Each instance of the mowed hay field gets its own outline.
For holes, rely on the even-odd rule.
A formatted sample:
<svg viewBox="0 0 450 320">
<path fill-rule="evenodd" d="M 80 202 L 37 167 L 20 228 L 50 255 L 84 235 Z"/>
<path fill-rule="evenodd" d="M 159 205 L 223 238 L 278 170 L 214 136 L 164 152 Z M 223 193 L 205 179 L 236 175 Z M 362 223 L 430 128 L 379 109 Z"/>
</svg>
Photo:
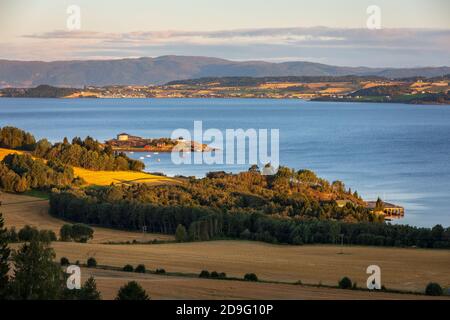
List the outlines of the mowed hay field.
<svg viewBox="0 0 450 320">
<path fill-rule="evenodd" d="M 323 288 L 284 284 L 253 282 L 218 280 L 144 274 L 128 273 L 116 271 L 82 268 L 82 282 L 91 276 L 95 277 L 98 288 L 102 294 L 102 298 L 110 300 L 116 297 L 118 289 L 129 281 L 137 281 L 147 292 L 151 299 L 245 299 L 300 299 L 304 300 L 311 299 L 343 299 L 347 300 L 356 299 L 360 300 L 365 299 L 430 299 L 431 297 L 419 295 L 402 294 L 334 289 L 330 288 Z"/>
<path fill-rule="evenodd" d="M 366 267 L 372 264 L 380 265 L 382 272 L 382 282 L 387 288 L 419 291 L 423 291 L 427 283 L 431 281 L 437 282 L 445 287 L 450 285 L 448 269 L 450 262 L 450 250 L 436 250 L 364 247 L 344 247 L 342 255 L 340 246 L 292 246 L 243 241 L 221 241 L 143 245 L 125 245 L 103 244 L 109 241 L 117 242 L 134 240 L 147 241 L 154 239 L 166 240 L 173 239 L 173 236 L 147 234 L 145 240 L 141 233 L 127 232 L 95 227 L 94 240 L 86 244 L 67 242 L 53 242 L 52 246 L 55 250 L 58 260 L 64 256 L 73 262 L 77 260 L 84 264 L 89 257 L 95 257 L 99 265 L 122 267 L 126 264 L 145 264 L 148 269 L 164 268 L 168 272 L 187 273 L 197 275 L 203 269 L 211 271 L 226 272 L 228 276 L 242 278 L 245 273 L 254 272 L 262 280 L 294 283 L 300 280 L 305 284 L 313 284 L 336 285 L 338 280 L 344 276 L 348 276 L 360 286 L 364 287 L 367 278 Z M 239 281 L 206 280 L 196 278 L 148 275 L 142 275 L 143 285 L 154 298 L 166 299 L 171 298 L 213 299 L 217 298 L 244 299 L 258 298 L 265 299 L 301 299 L 305 298 L 332 299 L 338 298 L 347 299 L 385 298 L 406 299 L 405 295 L 373 293 L 309 287 L 270 283 L 251 283 Z M 7 227 L 15 226 L 19 228 L 26 224 L 33 225 L 41 229 L 53 229 L 56 233 L 64 222 L 48 215 L 48 202 L 38 198 L 20 195 L 2 194 L 0 198 L 3 203 L 1 210 L 4 215 Z M 82 268 L 95 274 L 100 288 L 105 298 L 113 298 L 118 288 L 128 280 L 141 275 L 119 272 Z"/>
<path fill-rule="evenodd" d="M 77 167 L 74 167 L 74 175 L 84 179 L 87 185 L 92 185 L 105 186 L 113 184 L 147 183 L 152 184 L 158 184 L 179 183 L 179 181 L 175 179 L 157 175 L 153 175 L 145 172 L 129 171 L 97 171 L 89 170 Z M 24 153 L 20 151 L 0 148 L 0 161 L 6 156 L 13 153 L 22 154 Z"/>
<path fill-rule="evenodd" d="M 67 243 L 56 242 L 52 244 L 56 251 L 58 258 L 64 256 L 73 261 L 77 260 L 84 261 L 89 254 L 94 255 L 100 265 L 122 267 L 126 264 L 136 265 L 143 263 L 150 269 L 163 268 L 168 272 L 175 272 L 199 274 L 201 270 L 224 272 L 229 276 L 242 278 L 246 273 L 256 273 L 260 279 L 293 283 L 300 280 L 306 284 L 336 285 L 343 276 L 348 276 L 360 286 L 365 287 L 367 277 L 366 270 L 369 265 L 379 265 L 382 273 L 382 282 L 387 288 L 416 291 L 422 291 L 429 282 L 437 282 L 446 287 L 450 286 L 450 250 L 434 250 L 364 247 L 345 247 L 342 255 L 339 247 L 327 245 L 301 246 L 274 245 L 257 242 L 235 241 L 209 241 L 211 242 L 178 243 L 151 245 L 112 245 Z"/>
<path fill-rule="evenodd" d="M 3 214 L 5 221 L 6 227 L 16 227 L 17 231 L 25 225 L 35 226 L 39 229 L 46 229 L 53 230 L 58 236 L 61 226 L 67 222 L 53 217 L 48 214 L 49 205 L 47 200 L 24 195 L 1 193 L 0 200 L 2 203 L 0 210 Z M 116 230 L 111 229 L 94 227 L 94 239 L 89 241 L 93 243 L 122 242 L 137 240 L 143 242 L 151 241 L 155 239 L 160 240 L 172 240 L 175 238 L 171 235 L 153 234 L 144 234 L 137 232 L 132 232 Z"/>
</svg>

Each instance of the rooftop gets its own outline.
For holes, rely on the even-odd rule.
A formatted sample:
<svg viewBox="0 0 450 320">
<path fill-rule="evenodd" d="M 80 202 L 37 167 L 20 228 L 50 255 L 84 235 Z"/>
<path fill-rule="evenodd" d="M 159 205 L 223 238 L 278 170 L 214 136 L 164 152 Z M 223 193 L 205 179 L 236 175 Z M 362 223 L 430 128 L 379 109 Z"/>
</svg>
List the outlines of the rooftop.
<svg viewBox="0 0 450 320">
<path fill-rule="evenodd" d="M 383 202 L 383 206 L 386 208 L 399 208 L 397 209 L 403 208 L 403 207 L 390 203 L 386 202 Z M 376 206 L 376 201 L 367 201 L 367 207 L 370 209 L 374 209 Z"/>
</svg>

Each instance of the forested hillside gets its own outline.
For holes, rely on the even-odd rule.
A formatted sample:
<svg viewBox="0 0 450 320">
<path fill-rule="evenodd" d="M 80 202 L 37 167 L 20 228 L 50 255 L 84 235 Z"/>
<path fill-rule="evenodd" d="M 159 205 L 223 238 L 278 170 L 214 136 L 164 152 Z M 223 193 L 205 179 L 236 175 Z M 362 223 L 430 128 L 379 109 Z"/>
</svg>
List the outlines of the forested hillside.
<svg viewBox="0 0 450 320">
<path fill-rule="evenodd" d="M 385 224 L 382 216 L 372 214 L 363 204 L 362 200 L 347 190 L 341 182 L 330 183 L 317 177 L 310 171 L 294 171 L 283 167 L 274 177 L 263 176 L 253 168 L 251 171 L 238 174 L 213 173 L 203 179 L 191 179 L 181 186 L 150 186 L 144 185 L 122 186 L 68 191 L 52 194 L 50 203 L 52 215 L 69 220 L 108 227 L 132 230 L 141 230 L 145 226 L 148 232 L 176 234 L 180 241 L 209 240 L 223 238 L 246 239 L 277 243 L 299 244 L 308 243 L 336 243 L 342 234 L 345 238 L 346 243 L 371 245 L 394 246 L 450 247 L 450 228 L 445 229 L 440 226 L 431 229 Z M 337 206 L 336 199 L 345 199 L 349 202 L 343 207 Z"/>
</svg>

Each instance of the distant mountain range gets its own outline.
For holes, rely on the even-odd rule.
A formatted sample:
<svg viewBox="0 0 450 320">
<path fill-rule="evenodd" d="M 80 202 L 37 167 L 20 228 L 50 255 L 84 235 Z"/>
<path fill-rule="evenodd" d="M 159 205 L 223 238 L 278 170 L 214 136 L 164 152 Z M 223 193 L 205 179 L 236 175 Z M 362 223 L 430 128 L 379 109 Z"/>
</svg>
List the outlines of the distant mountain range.
<svg viewBox="0 0 450 320">
<path fill-rule="evenodd" d="M 274 63 L 259 61 L 247 61 L 239 62 L 207 57 L 181 56 L 162 56 L 155 58 L 144 58 L 113 60 L 57 61 L 53 62 L 0 60 L 0 87 L 32 87 L 43 84 L 64 87 L 81 87 L 89 85 L 97 86 L 114 85 L 138 85 L 161 84 L 176 80 L 192 79 L 207 77 L 224 77 L 237 76 L 241 77 L 318 76 L 342 76 L 346 75 L 375 76 L 390 78 L 403 78 L 420 76 L 425 77 L 435 77 L 450 74 L 450 67 L 394 68 L 342 67 L 309 62 L 294 62 Z"/>
</svg>

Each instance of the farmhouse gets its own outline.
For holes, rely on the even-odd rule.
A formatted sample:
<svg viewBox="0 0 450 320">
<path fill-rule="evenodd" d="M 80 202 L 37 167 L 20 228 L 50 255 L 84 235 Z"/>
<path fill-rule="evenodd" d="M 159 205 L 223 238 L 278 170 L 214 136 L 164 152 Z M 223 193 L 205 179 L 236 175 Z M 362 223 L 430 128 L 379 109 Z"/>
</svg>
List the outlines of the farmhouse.
<svg viewBox="0 0 450 320">
<path fill-rule="evenodd" d="M 125 132 L 117 134 L 115 139 L 105 141 L 105 144 L 111 146 L 116 151 L 151 152 L 172 152 L 174 147 L 181 144 L 192 151 L 204 152 L 214 150 L 214 149 L 208 147 L 208 145 L 186 140 L 181 137 L 177 139 L 165 138 L 144 138 L 137 136 L 133 136 Z"/>
<path fill-rule="evenodd" d="M 117 140 L 120 141 L 128 141 L 133 140 L 137 141 L 144 140 L 141 137 L 135 136 L 130 135 L 126 133 L 121 133 L 117 135 Z"/>
<path fill-rule="evenodd" d="M 377 214 L 382 214 L 388 217 L 400 218 L 404 216 L 405 212 L 404 208 L 400 206 L 390 203 L 386 202 L 382 202 L 382 210 L 378 209 L 376 209 L 376 201 L 368 201 L 367 204 L 367 208 L 368 208 L 372 211 Z"/>
</svg>

